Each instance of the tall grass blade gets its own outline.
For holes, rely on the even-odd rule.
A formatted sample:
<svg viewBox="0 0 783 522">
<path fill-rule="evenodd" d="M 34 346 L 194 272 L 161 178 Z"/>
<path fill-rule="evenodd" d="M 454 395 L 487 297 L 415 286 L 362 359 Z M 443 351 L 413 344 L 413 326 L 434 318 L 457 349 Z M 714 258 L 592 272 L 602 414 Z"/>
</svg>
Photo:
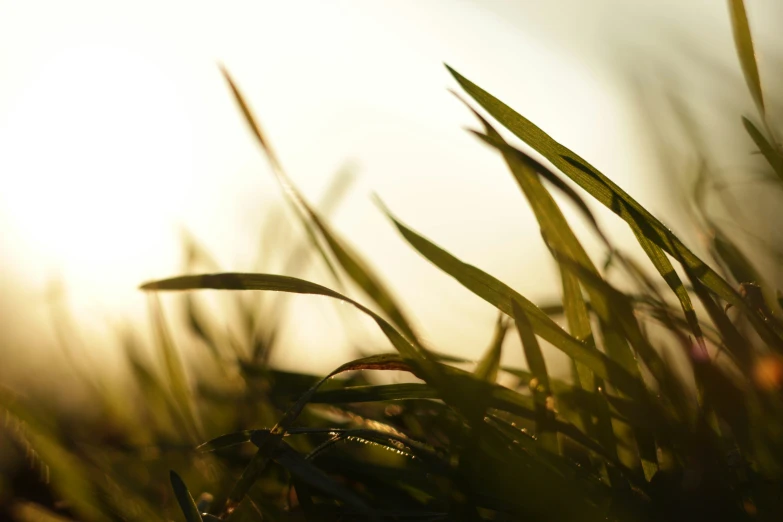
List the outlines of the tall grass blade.
<svg viewBox="0 0 783 522">
<path fill-rule="evenodd" d="M 612 382 L 619 388 L 634 397 L 643 397 L 646 393 L 643 384 L 626 369 L 600 352 L 590 349 L 582 342 L 569 335 L 547 315 L 526 298 L 495 278 L 475 267 L 461 261 L 404 225 L 387 212 L 389 217 L 406 241 L 423 256 L 477 295 L 509 316 L 514 316 L 512 303 L 516 302 L 527 314 L 535 333 L 575 360 L 584 364 L 597 375 Z"/>
<path fill-rule="evenodd" d="M 495 330 L 491 344 L 479 362 L 473 374 L 479 379 L 488 382 L 496 382 L 499 368 L 502 351 L 502 346 L 505 339 L 508 328 L 508 324 L 504 316 L 500 315 L 496 322 Z"/>
<path fill-rule="evenodd" d="M 742 121 L 747 132 L 758 148 L 761 153 L 777 175 L 780 181 L 783 182 L 783 154 L 779 147 L 773 146 L 755 125 L 747 118 L 743 116 Z"/>
<path fill-rule="evenodd" d="M 729 0 L 729 5 L 735 44 L 744 76 L 754 101 L 758 108 L 760 114 L 764 117 L 765 111 L 764 100 L 756 57 L 745 7 L 743 0 Z"/>
<path fill-rule="evenodd" d="M 282 189 L 310 240 L 313 247 L 317 250 L 338 286 L 342 285 L 341 279 L 329 256 L 318 239 L 314 226 L 307 217 L 306 206 L 300 195 L 293 186 L 282 168 L 281 164 L 270 143 L 263 132 L 259 123 L 254 116 L 243 96 L 227 70 L 221 66 L 220 69 L 230 88 L 234 97 L 238 104 L 246 121 L 268 159 L 273 172 Z"/>
</svg>

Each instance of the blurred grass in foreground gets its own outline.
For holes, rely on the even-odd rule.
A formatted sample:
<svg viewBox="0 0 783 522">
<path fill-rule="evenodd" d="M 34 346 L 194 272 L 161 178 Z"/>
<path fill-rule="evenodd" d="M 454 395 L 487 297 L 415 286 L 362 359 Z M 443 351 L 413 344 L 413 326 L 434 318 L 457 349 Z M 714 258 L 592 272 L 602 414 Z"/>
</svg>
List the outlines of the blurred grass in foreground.
<svg viewBox="0 0 783 522">
<path fill-rule="evenodd" d="M 498 310 L 497 330 L 477 365 L 443 355 L 423 343 L 393 293 L 327 221 L 324 208 L 311 205 L 295 188 L 233 80 L 223 73 L 307 237 L 308 246 L 294 249 L 285 273 L 296 274 L 306 252 L 313 251 L 331 272 L 336 290 L 290 276 L 259 273 L 222 273 L 192 239 L 186 242 L 188 271 L 209 272 L 147 283 L 158 361 L 147 359 L 131 333 L 124 341 L 134 389 L 119 388 L 96 374 L 86 376 L 100 417 L 87 421 L 47 410 L 3 388 L 6 434 L 29 460 L 1 483 L 3 514 L 19 520 L 421 520 L 779 520 L 783 513 L 783 327 L 780 292 L 757 266 L 768 251 L 742 249 L 714 224 L 696 198 L 694 209 L 711 244 L 711 261 L 702 260 L 656 218 L 590 164 L 467 78 L 449 69 L 471 101 L 537 154 L 550 168 L 507 141 L 491 122 L 476 111 L 478 140 L 501 155 L 540 224 L 542 236 L 561 272 L 562 304 L 540 308 L 494 277 L 456 258 L 404 224 L 379 202 L 379 206 L 413 249 Z M 350 305 L 376 323 L 395 351 L 349 361 L 324 378 L 276 370 L 268 362 L 287 293 L 321 295 Z M 741 122 L 766 163 L 764 176 L 778 191 L 783 185 L 783 157 L 766 104 L 742 1 L 731 0 L 730 9 L 739 59 L 759 115 Z M 209 350 L 210 362 L 193 371 L 183 362 L 155 292 L 197 289 L 274 291 L 234 295 L 232 329 L 219 328 L 197 294 L 184 294 L 185 320 L 192 334 Z M 629 258 L 602 231 L 585 200 L 585 194 L 627 222 L 658 275 L 650 275 Z M 559 198 L 576 207 L 605 246 L 609 261 L 600 268 L 587 254 L 560 210 Z M 539 342 L 544 341 L 572 360 L 572 378 L 566 381 L 551 377 Z M 506 336 L 519 335 L 528 369 L 501 367 L 499 363 Z M 368 371 L 412 373 L 412 383 L 374 384 Z M 631 291 L 621 291 L 605 276 L 609 266 L 633 282 Z M 661 349 L 664 344 L 677 350 L 686 367 L 675 367 Z M 497 385 L 500 374 L 515 378 L 513 387 Z M 356 299 L 347 296 L 348 287 L 362 290 Z"/>
</svg>

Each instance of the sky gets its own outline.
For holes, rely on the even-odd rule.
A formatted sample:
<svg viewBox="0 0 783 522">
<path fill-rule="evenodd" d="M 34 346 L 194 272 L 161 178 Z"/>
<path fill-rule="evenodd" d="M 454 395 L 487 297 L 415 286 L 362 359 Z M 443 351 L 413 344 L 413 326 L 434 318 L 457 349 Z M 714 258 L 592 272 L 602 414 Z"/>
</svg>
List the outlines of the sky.
<svg viewBox="0 0 783 522">
<path fill-rule="evenodd" d="M 710 65 L 725 71 L 732 90 L 743 85 L 734 57 L 726 4 L 707 0 L 648 2 L 620 0 L 372 2 L 343 0 L 331 2 L 164 2 L 0 1 L 0 229 L 0 349 L 17 352 L 19 371 L 28 376 L 50 365 L 57 345 L 51 325 L 50 289 L 56 281 L 90 358 L 103 361 L 118 353 L 113 333 L 118 323 L 146 324 L 146 299 L 136 288 L 142 281 L 174 275 L 181 269 L 181 230 L 187 229 L 208 247 L 225 270 L 249 270 L 260 249 L 272 258 L 299 238 L 288 228 L 281 228 L 274 241 L 260 235 L 264 218 L 281 206 L 282 197 L 217 68 L 220 63 L 231 73 L 267 132 L 292 180 L 315 202 L 338 171 L 350 164 L 358 179 L 330 221 L 376 267 L 409 310 L 426 340 L 445 351 L 474 357 L 489 343 L 495 312 L 406 247 L 371 200 L 375 193 L 405 222 L 457 256 L 488 271 L 539 303 L 558 298 L 555 274 L 526 203 L 497 156 L 464 131 L 477 125 L 466 108 L 447 91 L 457 87 L 444 68 L 444 61 L 487 89 L 589 160 L 667 222 L 678 222 L 668 182 L 662 178 L 628 79 L 638 59 L 651 63 L 640 79 L 664 59 L 687 72 L 690 49 L 704 49 Z M 295 297 L 277 364 L 322 372 L 345 361 L 347 344 L 376 349 L 380 339 L 364 325 L 346 334 L 344 313 L 319 300 Z M 761 49 L 774 39 L 775 2 L 747 2 Z M 328 275 L 314 262 L 306 276 L 329 285 Z M 623 238 L 630 238 L 619 222 L 603 216 L 607 229 Z M 749 97 L 737 107 L 739 113 L 753 109 Z"/>
</svg>

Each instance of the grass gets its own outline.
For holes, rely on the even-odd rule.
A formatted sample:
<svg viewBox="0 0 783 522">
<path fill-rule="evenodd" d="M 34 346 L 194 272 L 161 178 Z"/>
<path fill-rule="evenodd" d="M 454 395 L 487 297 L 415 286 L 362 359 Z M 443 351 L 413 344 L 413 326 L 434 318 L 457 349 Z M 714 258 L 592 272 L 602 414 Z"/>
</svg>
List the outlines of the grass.
<svg viewBox="0 0 783 522">
<path fill-rule="evenodd" d="M 235 82 L 224 69 L 223 74 L 305 233 L 310 248 L 328 268 L 337 290 L 287 275 L 220 272 L 193 240 L 188 242 L 189 273 L 203 266 L 210 272 L 145 283 L 161 366 L 145 359 L 130 335 L 125 341 L 135 389 L 118 393 L 107 383 L 95 382 L 94 397 L 103 415 L 98 423 L 76 423 L 30 404 L 6 389 L 0 397 L 15 441 L 26 449 L 40 478 L 22 470 L 15 481 L 29 480 L 31 487 L 15 487 L 8 513 L 20 520 L 432 520 L 780 520 L 783 510 L 783 326 L 779 291 L 768 285 L 756 266 L 759 252 L 745 253 L 703 215 L 714 258 L 703 260 L 653 215 L 591 164 L 467 78 L 449 67 L 478 122 L 477 140 L 500 154 L 539 223 L 542 235 L 562 278 L 562 303 L 543 309 L 491 275 L 462 261 L 413 230 L 379 201 L 378 205 L 411 248 L 499 311 L 496 333 L 476 365 L 441 354 L 421 341 L 395 294 L 293 184 Z M 280 310 L 284 293 L 319 295 L 348 304 L 372 319 L 394 350 L 349 361 L 323 378 L 277 370 L 267 363 L 276 341 L 276 317 L 263 311 Z M 191 335 L 210 350 L 210 365 L 196 374 L 186 369 L 156 297 L 158 292 L 203 290 L 261 292 L 261 299 L 233 301 L 237 321 L 228 333 L 215 326 L 198 295 L 186 293 L 184 310 Z M 729 2 L 737 51 L 761 124 L 742 118 L 750 139 L 757 146 L 775 183 L 783 184 L 783 155 L 768 117 L 743 1 Z M 620 290 L 592 260 L 561 210 L 559 199 L 576 207 L 612 256 L 612 264 L 632 282 L 631 290 Z M 641 269 L 603 233 L 586 200 L 598 202 L 627 223 L 656 272 L 652 275 Z M 542 353 L 542 340 L 571 359 L 571 380 L 552 378 Z M 528 369 L 500 366 L 505 338 L 518 334 Z M 411 373 L 414 382 L 378 385 L 368 375 L 370 371 Z M 663 355 L 662 344 L 680 351 L 684 367 L 676 367 Z M 516 377 L 516 386 L 498 385 L 501 373 Z M 347 281 L 362 291 L 358 298 L 346 295 Z M 525 144 L 521 149 L 502 136 L 506 131 Z M 304 249 L 296 247 L 289 267 L 304 257 Z M 667 335 L 650 335 L 651 323 Z"/>
</svg>

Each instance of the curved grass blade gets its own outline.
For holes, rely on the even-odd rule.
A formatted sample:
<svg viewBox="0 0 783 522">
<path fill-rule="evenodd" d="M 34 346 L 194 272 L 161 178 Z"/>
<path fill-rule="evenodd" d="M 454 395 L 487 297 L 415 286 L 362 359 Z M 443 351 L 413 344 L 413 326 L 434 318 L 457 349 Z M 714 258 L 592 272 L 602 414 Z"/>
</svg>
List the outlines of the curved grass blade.
<svg viewBox="0 0 783 522">
<path fill-rule="evenodd" d="M 249 441 L 253 430 L 246 430 L 238 432 L 222 435 L 210 440 L 198 446 L 196 449 L 203 452 L 210 452 L 245 443 Z"/>
<path fill-rule="evenodd" d="M 335 257 L 346 272 L 357 285 L 380 307 L 395 326 L 412 341 L 418 344 L 418 340 L 409 320 L 397 303 L 391 292 L 381 280 L 349 245 L 338 238 L 335 234 L 316 214 L 312 212 L 311 217 L 327 243 Z"/>
<path fill-rule="evenodd" d="M 234 97 L 240 108 L 245 119 L 269 161 L 271 168 L 285 195 L 302 225 L 313 246 L 319 253 L 330 273 L 338 286 L 342 287 L 342 281 L 329 256 L 318 239 L 313 224 L 308 220 L 304 202 L 299 194 L 291 184 L 282 167 L 269 141 L 266 137 L 244 98 L 229 73 L 224 67 L 220 65 L 220 70 L 228 84 Z"/>
<path fill-rule="evenodd" d="M 569 332 L 576 338 L 583 341 L 592 349 L 596 349 L 595 342 L 589 317 L 587 305 L 582 295 L 580 286 L 577 277 L 566 269 L 562 267 L 560 268 L 563 292 L 562 305 Z M 583 389 L 592 393 L 597 387 L 593 373 L 581 363 L 574 362 L 574 368 L 575 382 L 578 382 Z"/>
<path fill-rule="evenodd" d="M 186 276 L 182 276 L 143 284 L 140 288 L 146 291 L 158 291 L 208 289 L 229 290 L 263 290 L 316 295 L 320 295 L 333 298 L 350 304 L 371 317 L 388 336 L 394 347 L 398 349 L 403 356 L 414 360 L 422 358 L 422 352 L 407 341 L 382 318 L 377 314 L 359 303 L 335 291 L 314 283 L 296 278 L 287 276 L 268 274 L 236 273 L 223 273 Z"/>
<path fill-rule="evenodd" d="M 388 426 L 388 431 L 383 431 L 376 429 L 359 428 L 318 430 L 304 428 L 298 431 L 297 434 L 307 434 L 326 433 L 332 437 L 326 442 L 353 441 L 376 444 L 410 458 L 437 465 L 434 471 L 443 472 L 448 470 L 448 462 L 440 457 L 433 447 L 409 437 Z M 256 441 L 259 431 L 254 433 L 251 439 L 254 443 L 263 444 L 263 439 Z M 312 459 L 317 455 L 318 451 L 314 450 L 305 458 Z"/>
<path fill-rule="evenodd" d="M 575 153 L 560 144 L 534 124 L 493 96 L 447 66 L 450 72 L 467 93 L 503 125 L 533 148 L 601 203 L 625 220 L 639 237 L 640 233 L 650 240 L 641 245 L 648 254 L 656 252 L 651 259 L 670 285 L 676 283 L 665 267 L 657 250 L 663 249 L 691 270 L 713 292 L 743 311 L 767 344 L 778 349 L 783 348 L 783 340 L 762 317 L 748 306 L 738 292 L 716 272 L 695 255 L 658 220 L 618 186 Z M 681 300 L 681 304 L 686 314 L 690 314 L 692 306 Z"/>
<path fill-rule="evenodd" d="M 766 287 L 763 279 L 758 271 L 750 260 L 735 243 L 717 228 L 713 229 L 713 247 L 716 254 L 724 264 L 734 279 L 740 284 L 744 284 L 748 283 Z"/>
<path fill-rule="evenodd" d="M 396 383 L 398 384 L 356 386 L 330 390 L 319 391 L 312 396 L 309 403 L 352 403 L 371 402 L 412 399 L 439 399 L 438 391 L 426 384 L 416 383 Z"/>
<path fill-rule="evenodd" d="M 502 153 L 510 153 L 521 158 L 524 164 L 551 184 L 573 203 L 593 229 L 595 233 L 609 249 L 613 250 L 610 240 L 604 233 L 594 215 L 582 197 L 558 175 L 531 157 L 507 144 L 498 133 L 483 116 L 471 107 L 458 93 L 451 91 L 481 122 L 485 130 L 486 135 L 475 131 L 470 131 L 488 144 L 496 148 Z"/>
<path fill-rule="evenodd" d="M 744 3 L 743 0 L 729 0 L 729 4 L 734 38 L 735 44 L 740 62 L 748 87 L 762 117 L 765 113 L 765 108 L 759 73 L 752 39 Z"/>
<path fill-rule="evenodd" d="M 779 148 L 774 147 L 752 122 L 747 118 L 743 116 L 742 120 L 744 127 L 762 154 L 774 171 L 778 176 L 780 181 L 783 181 L 783 155 Z"/>
<path fill-rule="evenodd" d="M 170 481 L 178 503 L 185 517 L 186 522 L 204 522 L 198 510 L 197 506 L 192 496 L 188 490 L 185 484 L 177 473 L 172 470 L 170 473 Z"/>
<path fill-rule="evenodd" d="M 497 376 L 500 365 L 500 360 L 502 352 L 502 347 L 508 328 L 508 324 L 502 313 L 497 320 L 493 339 L 489 347 L 475 369 L 474 374 L 478 379 L 489 382 L 496 382 Z"/>
<path fill-rule="evenodd" d="M 591 350 L 582 342 L 571 336 L 541 310 L 523 296 L 495 278 L 475 267 L 461 261 L 404 225 L 387 211 L 387 215 L 407 242 L 423 256 L 477 295 L 509 316 L 513 315 L 512 303 L 516 302 L 527 314 L 535 333 L 575 360 L 586 365 L 597 375 L 612 382 L 631 396 L 643 397 L 646 392 L 642 383 L 624 368 L 596 350 Z"/>
</svg>

